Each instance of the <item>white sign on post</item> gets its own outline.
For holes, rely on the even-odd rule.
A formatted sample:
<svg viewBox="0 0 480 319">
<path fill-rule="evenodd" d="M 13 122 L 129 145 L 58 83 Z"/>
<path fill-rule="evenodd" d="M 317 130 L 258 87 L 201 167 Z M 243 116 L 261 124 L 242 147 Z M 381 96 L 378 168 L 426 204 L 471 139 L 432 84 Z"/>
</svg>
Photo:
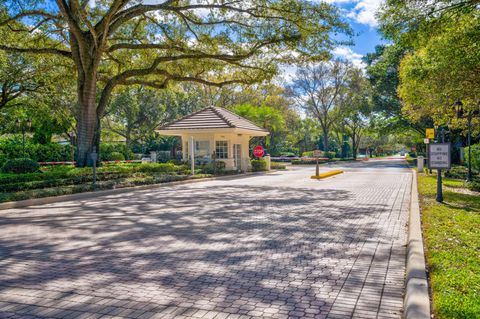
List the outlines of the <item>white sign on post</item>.
<svg viewBox="0 0 480 319">
<path fill-rule="evenodd" d="M 451 156 L 450 143 L 436 143 L 434 144 L 429 144 L 429 158 L 428 163 L 430 169 L 450 169 L 451 165 Z"/>
</svg>

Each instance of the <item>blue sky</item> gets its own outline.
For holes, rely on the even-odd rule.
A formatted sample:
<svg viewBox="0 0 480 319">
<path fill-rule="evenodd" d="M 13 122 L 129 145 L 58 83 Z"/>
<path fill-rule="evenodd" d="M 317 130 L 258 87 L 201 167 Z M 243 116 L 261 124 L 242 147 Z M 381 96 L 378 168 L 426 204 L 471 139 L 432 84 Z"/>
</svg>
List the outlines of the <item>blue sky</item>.
<svg viewBox="0 0 480 319">
<path fill-rule="evenodd" d="M 352 61 L 355 65 L 361 66 L 361 57 L 367 53 L 373 52 L 376 45 L 383 43 L 385 43 L 378 32 L 378 23 L 376 17 L 376 12 L 384 0 L 322 0 L 337 6 L 340 8 L 342 17 L 348 21 L 356 35 L 353 40 L 355 45 L 340 47 L 334 51 L 335 55 Z"/>
<path fill-rule="evenodd" d="M 336 48 L 333 52 L 334 56 L 351 61 L 355 66 L 363 68 L 365 66 L 361 59 L 366 53 L 374 52 L 375 46 L 387 42 L 383 40 L 378 32 L 378 23 L 376 17 L 376 12 L 384 0 L 313 0 L 316 1 L 324 1 L 339 7 L 343 18 L 348 22 L 356 35 L 353 39 L 354 44 L 350 46 L 341 46 Z M 282 66 L 282 76 L 284 80 L 289 81 L 295 76 L 296 66 Z"/>
</svg>

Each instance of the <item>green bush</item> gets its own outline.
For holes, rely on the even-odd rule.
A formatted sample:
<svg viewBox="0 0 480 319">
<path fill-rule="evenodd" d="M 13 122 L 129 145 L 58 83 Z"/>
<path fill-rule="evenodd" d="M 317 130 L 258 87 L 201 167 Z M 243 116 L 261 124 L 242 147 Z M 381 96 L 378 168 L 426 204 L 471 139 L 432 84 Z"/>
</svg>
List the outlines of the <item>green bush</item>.
<svg viewBox="0 0 480 319">
<path fill-rule="evenodd" d="M 15 159 L 7 160 L 5 163 L 2 167 L 2 172 L 5 173 L 16 173 L 14 174 L 23 173 L 32 173 L 39 172 L 40 167 L 38 163 L 35 161 L 31 159 L 27 158 L 17 158 L 19 159 Z"/>
<path fill-rule="evenodd" d="M 313 151 L 306 151 L 302 153 L 302 157 L 314 157 Z"/>
<path fill-rule="evenodd" d="M 271 169 L 279 169 L 281 170 L 286 169 L 286 165 L 283 163 L 276 162 L 272 162 L 271 165 Z"/>
<path fill-rule="evenodd" d="M 266 166 L 267 164 L 265 160 L 261 160 L 262 159 L 258 160 L 251 160 L 252 170 L 253 171 L 255 172 L 260 171 L 264 171 L 266 170 Z"/>
<path fill-rule="evenodd" d="M 324 152 L 324 157 L 329 158 L 327 159 L 331 159 L 335 158 L 336 154 L 336 152 L 328 151 L 330 152 Z"/>
<path fill-rule="evenodd" d="M 27 140 L 25 146 L 25 157 L 22 143 L 18 139 L 8 138 L 6 139 L 0 139 L 0 164 L 4 163 L 8 159 L 20 158 L 27 157 L 39 162 L 64 161 L 68 161 L 72 160 L 72 146 L 68 144 L 64 145 L 56 143 L 40 144 L 30 142 L 32 141 Z"/>
<path fill-rule="evenodd" d="M 135 166 L 135 171 L 138 172 L 147 172 L 154 173 L 152 172 L 161 173 L 169 173 L 186 174 L 188 171 L 188 167 L 185 165 L 176 165 L 172 163 L 144 163 L 146 164 L 142 164 Z"/>
<path fill-rule="evenodd" d="M 106 158 L 107 161 L 121 161 L 125 160 L 125 155 L 119 152 L 112 152 L 111 154 L 110 152 Z"/>
<path fill-rule="evenodd" d="M 472 168 L 478 170 L 480 170 L 480 144 L 476 144 L 471 146 L 471 156 L 472 156 L 471 160 Z M 464 150 L 465 156 L 465 164 L 469 163 L 468 162 L 468 148 L 467 146 Z"/>
<path fill-rule="evenodd" d="M 107 161 L 112 160 L 109 158 L 112 158 L 112 153 L 120 153 L 125 157 L 122 159 L 126 159 L 129 160 L 134 158 L 134 153 L 129 149 L 125 143 L 101 143 L 100 146 L 100 157 L 102 161 Z"/>
<path fill-rule="evenodd" d="M 465 184 L 468 189 L 472 191 L 480 192 L 480 180 L 472 180 L 474 181 L 466 182 Z"/>
<path fill-rule="evenodd" d="M 447 177 L 455 179 L 465 180 L 467 176 L 467 168 L 463 166 L 452 166 L 451 169 L 445 172 L 445 177 Z"/>
<path fill-rule="evenodd" d="M 314 165 L 318 162 L 314 159 L 310 160 L 294 160 L 291 162 L 293 166 L 294 165 Z M 321 164 L 328 162 L 325 160 L 319 160 L 318 163 Z"/>
<path fill-rule="evenodd" d="M 201 166 L 201 172 L 204 174 L 222 174 L 224 171 L 226 166 L 224 161 L 215 161 L 215 165 L 212 163 L 206 164 Z"/>
<path fill-rule="evenodd" d="M 63 145 L 55 143 L 51 143 L 47 144 L 30 144 L 31 150 L 31 158 L 39 162 L 49 162 L 72 161 L 72 154 L 73 146 L 69 145 Z"/>
</svg>

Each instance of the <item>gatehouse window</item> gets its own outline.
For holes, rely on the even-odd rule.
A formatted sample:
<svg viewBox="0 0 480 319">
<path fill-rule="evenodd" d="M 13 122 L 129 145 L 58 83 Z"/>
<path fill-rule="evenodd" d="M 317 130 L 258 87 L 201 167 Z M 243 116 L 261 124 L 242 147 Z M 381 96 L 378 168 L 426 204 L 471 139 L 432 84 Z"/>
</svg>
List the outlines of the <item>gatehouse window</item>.
<svg viewBox="0 0 480 319">
<path fill-rule="evenodd" d="M 219 159 L 228 159 L 228 142 L 226 141 L 216 141 L 216 157 Z"/>
</svg>

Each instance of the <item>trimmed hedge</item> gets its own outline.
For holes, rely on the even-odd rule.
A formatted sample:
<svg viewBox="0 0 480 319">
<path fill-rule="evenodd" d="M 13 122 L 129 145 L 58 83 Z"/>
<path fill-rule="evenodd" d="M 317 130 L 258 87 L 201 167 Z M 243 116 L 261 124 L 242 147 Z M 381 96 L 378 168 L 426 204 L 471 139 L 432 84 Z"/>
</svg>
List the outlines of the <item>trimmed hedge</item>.
<svg viewBox="0 0 480 319">
<path fill-rule="evenodd" d="M 102 156 L 108 161 L 124 161 L 125 159 L 125 155 L 119 152 L 113 152 L 109 154 L 106 155 L 108 156 Z"/>
<path fill-rule="evenodd" d="M 100 143 L 100 160 L 105 161 L 125 160 L 125 159 L 129 160 L 134 159 L 135 155 L 130 149 L 128 149 L 126 143 Z M 120 156 L 123 155 L 123 158 Z"/>
<path fill-rule="evenodd" d="M 32 143 L 28 140 L 25 145 L 25 157 L 31 158 L 33 160 L 38 162 L 61 161 L 72 161 L 72 153 L 73 149 L 71 145 L 63 145 L 55 143 L 41 144 Z M 20 158 L 24 156 L 22 143 L 21 143 L 16 139 L 0 139 L 0 166 L 9 159 Z"/>
<path fill-rule="evenodd" d="M 480 192 L 480 180 L 474 180 L 470 182 L 466 182 L 465 185 L 469 190 L 473 191 Z"/>
<path fill-rule="evenodd" d="M 215 165 L 212 163 L 206 164 L 201 166 L 200 169 L 202 173 L 207 174 L 222 174 L 224 171 L 226 166 L 225 162 L 221 161 L 215 161 Z"/>
<path fill-rule="evenodd" d="M 292 165 L 315 165 L 317 162 L 318 161 L 313 159 L 311 159 L 306 160 L 294 160 L 292 161 Z M 325 160 L 318 160 L 319 165 L 320 164 L 327 163 L 327 161 Z"/>
<path fill-rule="evenodd" d="M 27 158 L 16 158 L 18 159 L 13 159 L 7 160 L 4 164 L 1 169 L 2 173 L 12 173 L 17 174 L 28 173 L 32 173 L 39 172 L 40 168 L 39 164 L 35 161 L 31 159 Z"/>
<path fill-rule="evenodd" d="M 36 189 L 26 191 L 6 193 L 8 192 L 0 192 L 0 202 L 24 200 L 34 198 L 40 198 L 44 197 L 65 195 L 90 191 L 93 191 L 92 183 L 86 183 L 88 184 L 68 185 L 59 187 Z M 101 181 L 96 184 L 96 190 L 104 190 L 116 188 L 121 188 L 144 185 L 156 184 L 189 179 L 190 177 L 183 175 L 164 175 L 160 176 L 137 177 L 115 180 Z M 198 178 L 205 177 L 205 175 L 193 177 Z"/>
<path fill-rule="evenodd" d="M 261 160 L 261 159 L 259 160 L 251 160 L 252 170 L 253 171 L 255 172 L 260 171 L 266 171 L 266 166 L 267 164 L 265 160 Z"/>
<path fill-rule="evenodd" d="M 75 168 L 72 166 L 65 166 L 63 167 L 44 167 L 45 172 L 41 173 L 17 174 L 0 174 L 0 192 L 22 191 L 32 189 L 52 187 L 73 184 L 79 184 L 92 181 L 92 168 Z M 187 175 L 190 173 L 188 167 L 184 165 L 175 165 L 172 163 L 152 163 L 150 164 L 109 164 L 101 166 L 97 170 L 97 181 L 104 181 L 125 178 L 137 177 L 142 178 L 149 176 L 168 175 Z"/>
<path fill-rule="evenodd" d="M 284 163 L 272 162 L 271 163 L 271 169 L 277 169 L 281 170 L 286 169 L 286 165 Z"/>
</svg>

